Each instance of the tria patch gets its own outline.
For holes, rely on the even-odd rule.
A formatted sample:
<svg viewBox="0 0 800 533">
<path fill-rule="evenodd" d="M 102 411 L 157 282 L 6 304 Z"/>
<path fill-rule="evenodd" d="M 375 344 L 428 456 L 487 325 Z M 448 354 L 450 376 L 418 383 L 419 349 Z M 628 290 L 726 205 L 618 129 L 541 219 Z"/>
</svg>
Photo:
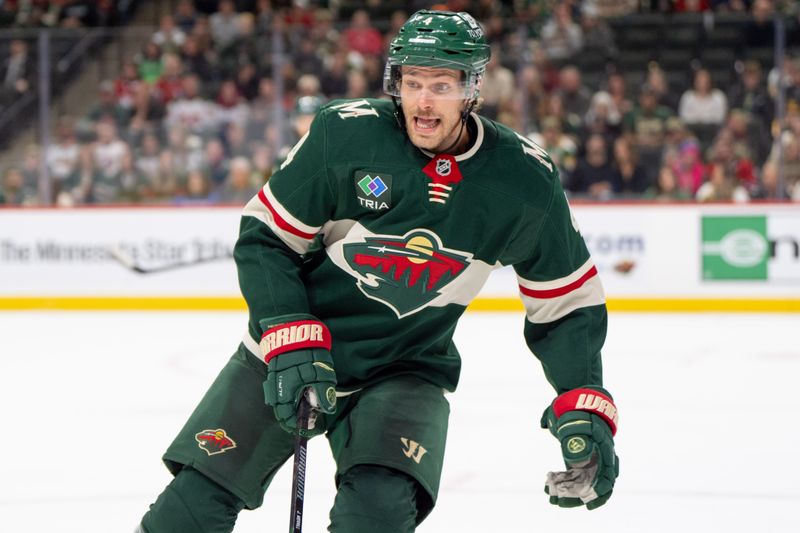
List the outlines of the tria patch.
<svg viewBox="0 0 800 533">
<path fill-rule="evenodd" d="M 206 429 L 196 434 L 195 437 L 199 447 L 205 451 L 209 456 L 222 453 L 228 450 L 236 448 L 236 444 L 226 433 L 225 429 Z"/>
<path fill-rule="evenodd" d="M 452 186 L 461 181 L 463 177 L 454 156 L 447 154 L 439 154 L 423 167 L 423 172 L 431 178 L 432 182 L 428 184 L 429 190 L 429 201 L 436 203 L 445 204 L 453 188 Z"/>
<path fill-rule="evenodd" d="M 383 211 L 391 208 L 391 196 L 392 176 L 388 174 L 360 171 L 356 171 L 354 181 L 357 198 L 361 206 L 376 211 Z"/>
<path fill-rule="evenodd" d="M 358 288 L 368 297 L 388 305 L 400 319 L 424 308 L 439 295 L 444 288 L 465 271 L 472 259 L 470 254 L 444 248 L 437 234 L 421 229 L 416 229 L 403 236 L 378 235 L 365 237 L 364 242 L 343 244 L 344 258 L 351 269 L 359 274 Z"/>
</svg>

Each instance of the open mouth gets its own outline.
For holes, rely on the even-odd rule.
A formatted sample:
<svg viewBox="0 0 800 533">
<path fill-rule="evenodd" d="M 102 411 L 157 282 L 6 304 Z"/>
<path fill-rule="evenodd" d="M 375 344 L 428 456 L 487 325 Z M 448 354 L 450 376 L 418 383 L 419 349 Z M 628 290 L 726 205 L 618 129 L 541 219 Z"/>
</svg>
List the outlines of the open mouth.
<svg viewBox="0 0 800 533">
<path fill-rule="evenodd" d="M 414 117 L 414 124 L 415 130 L 421 133 L 428 133 L 433 131 L 437 128 L 441 121 L 438 119 L 434 118 Z"/>
</svg>

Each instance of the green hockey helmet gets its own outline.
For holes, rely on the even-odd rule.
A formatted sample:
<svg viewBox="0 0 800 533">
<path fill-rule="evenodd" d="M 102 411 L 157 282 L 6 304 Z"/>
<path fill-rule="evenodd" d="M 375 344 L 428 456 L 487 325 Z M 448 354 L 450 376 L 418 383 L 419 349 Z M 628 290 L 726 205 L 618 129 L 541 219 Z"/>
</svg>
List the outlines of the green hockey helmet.
<svg viewBox="0 0 800 533">
<path fill-rule="evenodd" d="M 490 48 L 485 39 L 482 29 L 472 16 L 465 12 L 436 11 L 422 10 L 413 14 L 404 24 L 389 45 L 387 64 L 384 73 L 384 92 L 392 96 L 400 97 L 401 66 L 437 67 L 458 70 L 464 72 L 462 83 L 464 92 L 459 92 L 459 98 L 472 100 L 478 97 L 479 83 L 490 57 Z"/>
</svg>

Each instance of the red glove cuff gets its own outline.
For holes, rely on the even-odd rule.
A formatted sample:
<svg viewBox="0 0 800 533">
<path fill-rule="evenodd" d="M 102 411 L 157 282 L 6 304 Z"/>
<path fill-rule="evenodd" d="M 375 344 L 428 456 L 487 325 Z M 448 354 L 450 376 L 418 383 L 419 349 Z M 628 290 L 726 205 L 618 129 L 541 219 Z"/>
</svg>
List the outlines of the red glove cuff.
<svg viewBox="0 0 800 533">
<path fill-rule="evenodd" d="M 283 353 L 303 349 L 322 348 L 330 351 L 332 342 L 329 330 L 322 322 L 311 320 L 302 320 L 285 323 L 271 328 L 263 333 L 260 346 L 264 360 L 268 364 L 271 359 Z"/>
<path fill-rule="evenodd" d="M 603 393 L 593 389 L 585 388 L 578 388 L 559 395 L 554 401 L 552 406 L 554 414 L 558 418 L 566 412 L 576 410 L 588 412 L 596 415 L 602 418 L 610 427 L 613 436 L 617 432 L 618 416 L 617 409 L 610 397 Z"/>
</svg>

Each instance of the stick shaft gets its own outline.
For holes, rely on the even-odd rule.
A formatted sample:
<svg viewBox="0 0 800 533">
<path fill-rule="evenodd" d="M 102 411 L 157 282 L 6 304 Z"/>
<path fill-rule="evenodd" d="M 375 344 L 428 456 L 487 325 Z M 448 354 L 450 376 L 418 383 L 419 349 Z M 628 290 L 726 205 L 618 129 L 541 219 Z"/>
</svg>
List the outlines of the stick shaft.
<svg viewBox="0 0 800 533">
<path fill-rule="evenodd" d="M 303 512 L 304 494 L 306 473 L 307 457 L 307 437 L 298 435 L 295 439 L 295 445 L 293 471 L 292 492 L 292 501 L 290 519 L 290 533 L 302 533 Z M 308 420 L 310 408 L 304 394 L 301 400 L 297 414 L 298 427 L 306 428 L 308 424 Z"/>
</svg>

